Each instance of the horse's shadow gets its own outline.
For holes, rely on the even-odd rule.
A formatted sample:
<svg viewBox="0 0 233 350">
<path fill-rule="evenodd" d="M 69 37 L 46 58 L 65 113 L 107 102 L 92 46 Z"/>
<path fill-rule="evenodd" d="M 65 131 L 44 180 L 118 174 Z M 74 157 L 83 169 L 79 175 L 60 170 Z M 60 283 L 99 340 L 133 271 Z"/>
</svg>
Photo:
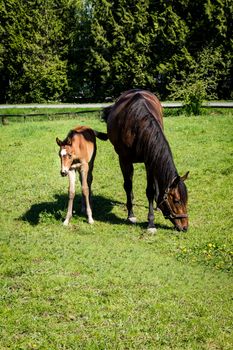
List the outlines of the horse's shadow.
<svg viewBox="0 0 233 350">
<path fill-rule="evenodd" d="M 63 194 L 55 194 L 54 197 L 55 201 L 49 202 L 45 202 L 33 204 L 29 210 L 22 215 L 19 219 L 28 222 L 30 225 L 35 226 L 39 224 L 41 217 L 44 213 L 52 217 L 57 221 L 62 222 L 65 218 L 67 208 L 68 200 L 67 195 Z M 115 225 L 126 224 L 132 225 L 125 219 L 119 217 L 112 212 L 114 206 L 121 206 L 125 207 L 124 203 L 107 198 L 98 195 L 93 197 L 92 205 L 93 209 L 93 216 L 94 220 L 101 222 L 108 222 Z M 81 194 L 76 194 L 73 207 L 75 211 L 73 214 L 74 217 L 86 217 L 81 211 Z M 166 225 L 156 224 L 157 229 L 158 228 L 171 230 L 172 228 Z M 148 226 L 146 222 L 140 222 L 136 224 L 144 229 Z"/>
</svg>

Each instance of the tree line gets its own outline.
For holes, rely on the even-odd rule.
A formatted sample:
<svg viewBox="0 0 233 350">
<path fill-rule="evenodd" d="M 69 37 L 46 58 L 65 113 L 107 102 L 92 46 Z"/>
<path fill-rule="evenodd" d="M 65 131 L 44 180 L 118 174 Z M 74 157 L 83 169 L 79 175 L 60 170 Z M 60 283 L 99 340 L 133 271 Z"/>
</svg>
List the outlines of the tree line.
<svg viewBox="0 0 233 350">
<path fill-rule="evenodd" d="M 114 98 L 127 89 L 136 88 L 150 89 L 162 99 L 186 99 L 188 94 L 201 94 L 201 98 L 233 99 L 232 88 L 232 54 L 233 50 L 232 27 L 233 3 L 229 0 L 67 0 L 1 0 L 0 8 L 0 103 L 21 103 L 53 101 L 73 102 L 86 101 L 103 101 L 108 98 Z"/>
</svg>

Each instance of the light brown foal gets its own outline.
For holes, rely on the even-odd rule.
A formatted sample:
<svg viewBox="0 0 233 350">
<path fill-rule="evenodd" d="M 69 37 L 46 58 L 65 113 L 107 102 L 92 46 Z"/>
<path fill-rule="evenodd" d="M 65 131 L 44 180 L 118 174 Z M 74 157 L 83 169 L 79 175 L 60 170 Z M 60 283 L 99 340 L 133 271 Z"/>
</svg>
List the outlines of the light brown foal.
<svg viewBox="0 0 233 350">
<path fill-rule="evenodd" d="M 107 134 L 96 131 L 86 126 L 78 126 L 70 131 L 64 141 L 56 138 L 56 142 L 60 148 L 59 154 L 61 161 L 61 176 L 69 176 L 69 197 L 68 208 L 64 225 L 68 225 L 72 215 L 74 196 L 75 198 L 75 191 L 76 169 L 79 173 L 82 190 L 82 212 L 86 212 L 89 224 L 93 224 L 94 222 L 92 215 L 92 211 L 90 203 L 91 191 L 91 186 L 93 178 L 92 174 L 97 147 L 96 146 L 96 137 L 102 140 L 107 140 Z"/>
</svg>

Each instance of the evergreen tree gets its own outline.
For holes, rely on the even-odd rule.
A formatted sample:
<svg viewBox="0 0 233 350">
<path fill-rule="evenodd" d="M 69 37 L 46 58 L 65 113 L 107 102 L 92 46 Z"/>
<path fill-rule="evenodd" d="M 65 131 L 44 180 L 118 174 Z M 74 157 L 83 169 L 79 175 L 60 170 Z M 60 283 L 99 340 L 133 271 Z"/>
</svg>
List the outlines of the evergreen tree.
<svg viewBox="0 0 233 350">
<path fill-rule="evenodd" d="M 91 28 L 92 38 L 92 46 L 88 63 L 86 68 L 90 75 L 93 85 L 93 95 L 100 98 L 106 96 L 115 96 L 124 90 L 129 88 L 149 86 L 152 78 L 147 72 L 150 64 L 150 50 L 149 15 L 148 9 L 149 5 L 149 0 L 144 0 L 139 2 L 122 0 L 117 1 L 99 0 L 93 1 L 93 8 Z"/>
<path fill-rule="evenodd" d="M 176 12 L 179 16 L 185 20 L 188 27 L 188 33 L 185 45 L 187 51 L 191 55 L 192 59 L 187 67 L 180 66 L 179 71 L 174 71 L 174 75 L 170 81 L 174 78 L 181 80 L 186 84 L 188 79 L 191 82 L 188 75 L 195 76 L 197 80 L 197 75 L 205 79 L 209 82 L 210 87 L 207 88 L 208 93 L 206 97 L 210 98 L 214 96 L 220 98 L 232 98 L 232 69 L 233 65 L 232 56 L 233 47 L 232 34 L 232 27 L 233 5 L 232 1 L 226 0 L 207 0 L 187 1 L 183 0 L 183 6 L 177 7 Z M 203 64 L 199 64 L 200 58 L 206 56 L 206 52 L 210 52 L 211 56 L 208 61 L 206 60 L 206 67 L 203 67 Z M 215 95 L 213 92 L 213 85 L 215 86 Z M 214 84 L 211 84 L 211 77 L 214 82 Z"/>
<path fill-rule="evenodd" d="M 67 88 L 67 77 L 65 53 L 67 49 L 65 44 L 64 33 L 64 24 L 63 19 L 65 8 L 65 1 L 51 0 L 42 1 L 36 0 L 4 0 L 1 10 L 1 16 L 3 20 L 3 35 L 4 57 L 3 61 L 4 69 L 4 73 L 1 77 L 1 82 L 4 87 L 1 100 L 11 102 L 41 102 L 51 100 L 58 100 L 63 97 L 64 92 Z"/>
<path fill-rule="evenodd" d="M 169 94 L 169 86 L 174 77 L 179 80 L 190 73 L 191 67 L 195 66 L 202 52 L 207 48 L 212 51 L 216 58 L 221 52 L 221 59 L 217 61 L 214 69 L 219 70 L 217 74 L 219 78 L 218 87 L 219 94 L 230 96 L 231 91 L 232 55 L 232 35 L 231 31 L 232 3 L 228 0 L 198 0 L 194 2 L 190 0 L 162 0 L 154 1 L 150 0 L 134 1 L 120 0 L 116 1 L 102 0 L 93 0 L 91 30 L 91 49 L 85 68 L 92 83 L 93 95 L 99 98 L 105 96 L 117 96 L 120 92 L 129 88 L 138 87 L 148 88 L 157 93 L 162 98 L 166 98 Z"/>
<path fill-rule="evenodd" d="M 90 29 L 92 18 L 91 8 L 92 10 L 91 0 L 87 0 L 77 1 L 74 0 L 70 8 L 69 21 L 69 39 L 68 62 L 68 70 L 69 90 L 68 94 L 66 98 L 72 101 L 87 100 L 93 98 L 92 92 L 92 82 L 86 69 L 87 63 L 89 59 L 92 42 Z"/>
<path fill-rule="evenodd" d="M 168 93 L 167 87 L 173 76 L 179 71 L 181 67 L 186 70 L 192 61 L 192 57 L 186 47 L 188 32 L 189 34 L 189 29 L 184 18 L 179 15 L 178 8 L 187 6 L 188 0 L 178 0 L 174 1 L 170 0 L 161 0 L 156 2 L 152 1 L 150 7 L 152 27 L 151 28 L 152 32 L 151 39 L 151 50 L 152 64 L 150 67 L 150 71 L 154 74 L 155 84 L 151 89 L 155 89 L 159 96 L 163 99 L 167 97 Z"/>
<path fill-rule="evenodd" d="M 0 102 L 37 102 L 61 100 L 77 101 L 77 98 L 102 101 L 106 97 L 115 97 L 125 90 L 139 87 L 149 89 L 158 94 L 161 99 L 167 98 L 171 90 L 183 83 L 187 87 L 198 77 L 203 81 L 209 82 L 210 86 L 205 86 L 206 97 L 215 96 L 222 98 L 232 98 L 232 53 L 233 49 L 232 28 L 233 2 L 228 0 L 105 0 L 3 0 L 0 4 Z M 213 60 L 200 60 L 207 52 L 211 53 Z M 214 84 L 210 85 L 212 76 Z"/>
</svg>

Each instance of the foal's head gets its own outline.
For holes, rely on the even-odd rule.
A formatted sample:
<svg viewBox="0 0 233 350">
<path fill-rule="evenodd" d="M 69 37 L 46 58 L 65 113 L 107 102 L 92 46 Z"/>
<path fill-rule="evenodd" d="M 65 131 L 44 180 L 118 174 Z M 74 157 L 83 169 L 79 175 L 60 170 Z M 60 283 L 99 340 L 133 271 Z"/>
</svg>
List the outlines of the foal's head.
<svg viewBox="0 0 233 350">
<path fill-rule="evenodd" d="M 74 160 L 75 154 L 74 150 L 72 146 L 72 139 L 70 138 L 68 138 L 64 141 L 59 140 L 61 139 L 56 138 L 57 145 L 61 147 L 60 148 L 59 154 L 61 161 L 61 176 L 66 176 Z"/>
<path fill-rule="evenodd" d="M 188 198 L 186 186 L 184 182 L 187 179 L 189 171 L 183 177 L 177 176 L 169 187 L 165 192 L 163 196 L 160 200 L 158 204 L 159 209 L 161 210 L 165 218 L 169 219 L 173 223 L 175 227 L 178 231 L 187 231 L 188 227 L 187 203 Z"/>
</svg>

